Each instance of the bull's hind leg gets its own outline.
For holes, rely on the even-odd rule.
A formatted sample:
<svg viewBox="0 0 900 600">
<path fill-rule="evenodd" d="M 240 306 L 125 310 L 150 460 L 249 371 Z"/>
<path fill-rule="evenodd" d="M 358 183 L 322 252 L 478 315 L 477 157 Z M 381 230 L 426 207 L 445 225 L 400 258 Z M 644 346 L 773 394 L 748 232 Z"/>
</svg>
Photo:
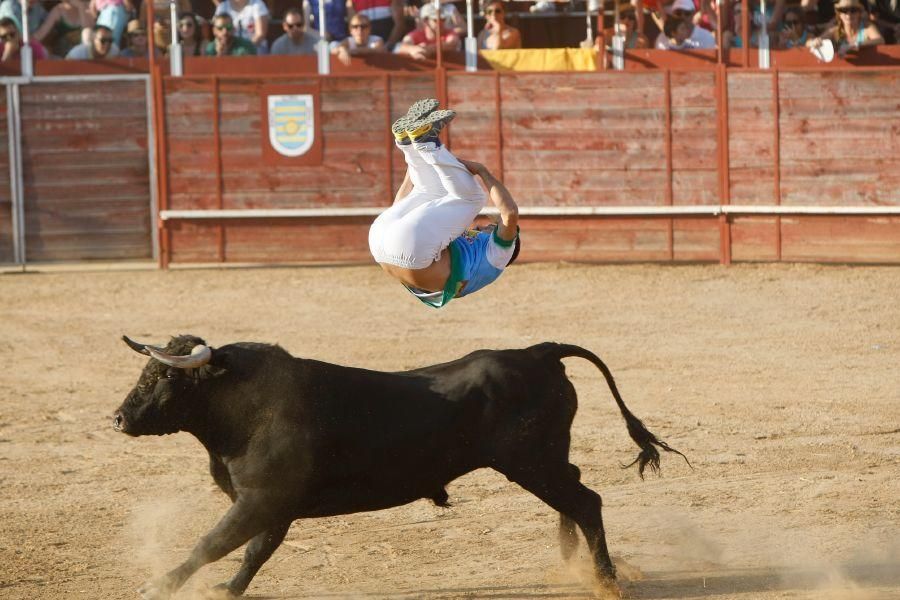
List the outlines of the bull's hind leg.
<svg viewBox="0 0 900 600">
<path fill-rule="evenodd" d="M 564 513 L 560 512 L 559 515 L 560 519 L 559 524 L 559 538 L 561 553 L 564 560 L 569 561 L 578 547 L 577 525 L 574 520 Z M 569 465 L 569 468 L 576 480 L 580 480 L 580 471 L 575 465 Z"/>
<path fill-rule="evenodd" d="M 292 522 L 288 521 L 261 533 L 251 539 L 246 548 L 242 563 L 238 571 L 229 582 L 218 585 L 216 589 L 226 591 L 235 596 L 241 596 L 263 564 L 267 561 L 282 542 Z"/>
<path fill-rule="evenodd" d="M 561 523 L 573 522 L 577 524 L 586 538 L 593 560 L 597 577 L 602 583 L 615 579 L 615 570 L 610 558 L 606 542 L 601 513 L 602 501 L 598 494 L 581 484 L 577 476 L 578 471 L 573 465 L 565 464 L 542 467 L 534 463 L 529 463 L 526 468 L 503 473 L 510 479 L 532 493 L 564 516 Z"/>
</svg>

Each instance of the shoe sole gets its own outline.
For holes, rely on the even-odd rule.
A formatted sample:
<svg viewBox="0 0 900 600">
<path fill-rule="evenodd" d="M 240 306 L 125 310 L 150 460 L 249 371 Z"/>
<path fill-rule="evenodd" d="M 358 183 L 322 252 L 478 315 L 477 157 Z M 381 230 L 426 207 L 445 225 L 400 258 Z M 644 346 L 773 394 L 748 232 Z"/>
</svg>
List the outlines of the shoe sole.
<svg viewBox="0 0 900 600">
<path fill-rule="evenodd" d="M 419 120 L 428 115 L 437 109 L 439 105 L 439 100 L 431 98 L 425 98 L 417 101 L 410 106 L 406 115 L 400 118 L 393 123 L 391 130 L 395 137 L 400 138 L 405 137 L 406 130 L 411 123 Z"/>
<path fill-rule="evenodd" d="M 420 138 L 437 129 L 438 134 L 456 115 L 455 111 L 448 109 L 434 111 L 422 118 L 408 123 L 407 133 L 412 140 Z"/>
</svg>

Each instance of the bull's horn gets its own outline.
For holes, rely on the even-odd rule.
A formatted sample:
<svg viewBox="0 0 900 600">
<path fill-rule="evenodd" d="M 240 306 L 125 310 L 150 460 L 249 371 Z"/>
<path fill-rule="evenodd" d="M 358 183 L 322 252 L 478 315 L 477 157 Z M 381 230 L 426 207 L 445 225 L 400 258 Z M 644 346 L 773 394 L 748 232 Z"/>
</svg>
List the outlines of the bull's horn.
<svg viewBox="0 0 900 600">
<path fill-rule="evenodd" d="M 212 356 L 212 350 L 207 346 L 201 344 L 194 347 L 189 355 L 183 356 L 170 355 L 154 347 L 148 346 L 146 348 L 151 357 L 169 366 L 181 369 L 187 369 L 198 368 L 207 364 L 210 360 Z"/>
<path fill-rule="evenodd" d="M 133 350 L 144 355 L 149 356 L 150 354 L 148 350 L 151 346 L 137 342 L 136 342 L 123 334 L 122 338 L 125 343 Z"/>
</svg>

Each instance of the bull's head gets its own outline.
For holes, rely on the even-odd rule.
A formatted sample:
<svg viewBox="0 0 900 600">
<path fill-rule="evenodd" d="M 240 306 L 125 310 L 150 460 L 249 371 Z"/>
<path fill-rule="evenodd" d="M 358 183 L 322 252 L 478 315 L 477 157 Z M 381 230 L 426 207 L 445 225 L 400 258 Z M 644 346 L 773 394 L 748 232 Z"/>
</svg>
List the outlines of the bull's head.
<svg viewBox="0 0 900 600">
<path fill-rule="evenodd" d="M 130 435 L 162 435 L 181 431 L 192 409 L 192 396 L 202 369 L 209 363 L 212 357 L 212 349 L 206 346 L 202 339 L 192 336 L 180 336 L 173 338 L 165 348 L 142 344 L 123 336 L 124 343 L 137 352 L 151 357 L 144 369 L 136 385 L 113 416 L 114 429 Z"/>
</svg>

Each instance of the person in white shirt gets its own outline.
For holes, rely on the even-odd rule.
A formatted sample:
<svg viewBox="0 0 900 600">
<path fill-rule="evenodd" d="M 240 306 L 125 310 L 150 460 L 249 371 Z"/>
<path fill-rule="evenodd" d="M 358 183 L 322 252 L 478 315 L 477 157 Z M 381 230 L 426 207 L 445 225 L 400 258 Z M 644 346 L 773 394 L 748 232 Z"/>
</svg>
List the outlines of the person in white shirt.
<svg viewBox="0 0 900 600">
<path fill-rule="evenodd" d="M 694 24 L 693 19 L 695 8 L 692 0 L 676 0 L 670 7 L 671 13 L 666 16 L 662 31 L 656 39 L 655 48 L 665 50 L 709 49 L 717 47 L 715 37 L 708 31 Z"/>
<path fill-rule="evenodd" d="M 357 13 L 350 20 L 349 26 L 350 36 L 339 42 L 331 42 L 331 54 L 336 56 L 343 64 L 350 65 L 351 57 L 386 51 L 384 40 L 380 37 L 371 33 L 371 21 L 367 16 Z"/>
</svg>

